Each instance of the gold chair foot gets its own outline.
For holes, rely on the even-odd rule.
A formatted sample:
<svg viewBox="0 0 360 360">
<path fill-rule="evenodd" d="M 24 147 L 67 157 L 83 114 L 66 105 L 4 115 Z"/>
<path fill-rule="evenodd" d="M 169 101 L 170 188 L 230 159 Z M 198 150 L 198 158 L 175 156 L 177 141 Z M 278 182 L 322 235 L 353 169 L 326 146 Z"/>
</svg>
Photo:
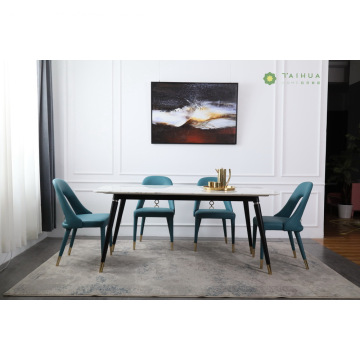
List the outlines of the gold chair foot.
<svg viewBox="0 0 360 360">
<path fill-rule="evenodd" d="M 197 243 L 195 243 L 194 246 L 194 252 L 198 251 L 197 250 Z"/>
<path fill-rule="evenodd" d="M 110 246 L 109 249 L 110 255 L 112 255 L 113 250 L 113 246 Z"/>
<path fill-rule="evenodd" d="M 68 252 L 69 257 L 70 256 L 72 248 L 73 247 L 69 247 Z"/>
<path fill-rule="evenodd" d="M 227 241 L 227 237 L 224 238 L 226 245 L 228 242 Z"/>
<path fill-rule="evenodd" d="M 59 265 L 61 259 L 61 256 L 59 256 L 56 263 L 56 266 L 60 266 Z"/>
<path fill-rule="evenodd" d="M 136 243 L 137 242 L 133 241 L 133 250 L 135 250 Z"/>
<path fill-rule="evenodd" d="M 298 257 L 296 255 L 296 251 L 294 249 L 293 252 L 294 258 Z"/>
<path fill-rule="evenodd" d="M 232 244 L 232 253 L 236 252 L 235 251 L 235 244 Z"/>
<path fill-rule="evenodd" d="M 99 268 L 99 273 L 102 273 L 103 271 L 104 266 L 104 262 L 101 262 L 100 269 Z"/>
<path fill-rule="evenodd" d="M 269 265 L 267 265 L 268 273 L 269 275 L 273 275 L 272 274 L 271 266 Z"/>
<path fill-rule="evenodd" d="M 250 255 L 251 254 L 253 253 L 253 249 L 250 245 L 249 247 L 250 251 Z"/>
<path fill-rule="evenodd" d="M 140 243 L 142 240 L 143 235 L 140 235 Z"/>
<path fill-rule="evenodd" d="M 306 269 L 308 270 L 309 268 L 307 260 L 305 259 L 304 261 Z"/>
<path fill-rule="evenodd" d="M 174 250 L 174 245 L 172 241 L 171 244 L 171 250 Z"/>
<path fill-rule="evenodd" d="M 256 249 L 252 248 L 252 257 L 255 257 L 255 250 Z"/>
<path fill-rule="evenodd" d="M 260 259 L 260 269 L 263 269 L 263 259 Z"/>
</svg>

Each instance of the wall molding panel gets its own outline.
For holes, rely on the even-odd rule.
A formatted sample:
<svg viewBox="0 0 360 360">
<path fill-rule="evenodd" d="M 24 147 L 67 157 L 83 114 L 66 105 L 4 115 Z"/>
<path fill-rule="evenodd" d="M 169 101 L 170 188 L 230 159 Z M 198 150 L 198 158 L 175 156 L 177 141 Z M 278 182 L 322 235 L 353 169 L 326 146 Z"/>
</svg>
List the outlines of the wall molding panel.
<svg viewBox="0 0 360 360">
<path fill-rule="evenodd" d="M 240 187 L 261 186 L 277 190 L 280 194 L 274 197 L 261 199 L 263 215 L 274 215 L 298 184 L 304 181 L 313 181 L 314 187 L 304 217 L 304 236 L 323 237 L 327 91 L 328 61 L 287 61 L 281 60 L 239 61 L 65 61 L 53 61 L 55 115 L 57 135 L 56 176 L 65 178 L 87 208 L 94 212 L 109 212 L 111 196 L 95 193 L 94 189 L 105 184 L 130 182 L 141 183 L 144 177 L 153 174 L 170 176 L 175 184 L 195 184 L 200 177 L 216 175 L 215 168 L 232 168 L 231 184 Z M 239 83 L 237 145 L 185 145 L 151 144 L 151 81 L 234 82 Z M 192 209 L 193 202 L 176 202 L 175 236 L 193 237 Z M 285 83 L 283 73 L 317 72 L 321 77 L 321 85 L 301 85 Z M 120 236 L 132 236 L 132 214 L 137 201 L 128 201 L 124 213 L 124 221 Z M 247 238 L 246 229 L 242 204 L 236 202 L 236 238 Z M 214 237 L 222 236 L 222 225 L 207 221 L 201 227 L 201 236 Z M 147 236 L 168 236 L 166 223 L 159 223 L 149 218 Z M 271 85 L 264 84 L 263 76 L 268 72 L 274 72 L 277 78 L 276 83 Z M 284 234 L 268 232 L 268 237 L 283 237 Z M 58 225 L 61 230 L 62 212 L 58 211 Z M 83 230 L 84 235 L 98 235 L 90 230 Z M 256 215 L 250 203 L 250 218 Z M 58 236 L 59 230 L 49 235 Z"/>
<path fill-rule="evenodd" d="M 114 107 L 115 103 L 113 93 L 114 74 L 112 62 L 106 61 L 69 61 L 67 67 L 67 117 L 66 132 L 68 141 L 67 144 L 67 155 L 66 162 L 68 169 L 67 175 L 71 178 L 75 178 L 79 176 L 112 176 L 114 173 L 113 161 L 114 147 L 113 135 L 114 133 Z"/>
</svg>

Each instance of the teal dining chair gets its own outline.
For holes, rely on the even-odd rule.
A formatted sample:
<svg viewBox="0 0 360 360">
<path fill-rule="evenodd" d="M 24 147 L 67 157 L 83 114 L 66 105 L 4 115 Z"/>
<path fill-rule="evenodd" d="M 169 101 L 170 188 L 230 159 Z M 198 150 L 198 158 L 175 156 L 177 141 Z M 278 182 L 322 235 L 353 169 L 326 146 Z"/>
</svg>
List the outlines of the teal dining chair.
<svg viewBox="0 0 360 360">
<path fill-rule="evenodd" d="M 52 181 L 55 191 L 63 212 L 65 219 L 62 225 L 65 231 L 56 265 L 57 267 L 59 264 L 72 229 L 72 235 L 68 252 L 70 256 L 78 228 L 89 228 L 98 227 L 100 228 L 101 242 L 101 250 L 102 252 L 105 240 L 105 229 L 109 221 L 109 213 L 100 213 L 94 214 L 83 206 L 69 185 L 64 180 L 56 178 Z M 110 239 L 110 247 L 112 244 L 112 239 Z"/>
<path fill-rule="evenodd" d="M 169 207 L 167 208 L 158 206 L 158 202 L 159 201 L 155 200 L 155 207 L 144 207 L 145 200 L 139 200 L 137 204 L 136 210 L 134 212 L 133 240 L 133 248 L 135 251 L 138 218 L 141 217 L 142 218 L 140 232 L 140 241 L 142 241 L 143 234 L 144 230 L 145 221 L 147 217 L 164 217 L 166 218 L 170 235 L 171 246 L 171 250 L 173 250 L 173 220 L 175 212 L 175 207 L 174 200 L 168 200 Z M 173 184 L 170 178 L 163 176 L 148 176 L 143 180 L 142 185 L 166 185 L 171 186 Z"/>
<path fill-rule="evenodd" d="M 287 231 L 294 257 L 296 259 L 296 252 L 292 232 L 294 232 L 306 269 L 310 269 L 309 268 L 300 233 L 304 229 L 301 223 L 301 219 L 311 193 L 314 184 L 310 182 L 305 182 L 298 185 L 283 208 L 278 213 L 273 216 L 263 216 L 264 230 L 278 230 Z M 255 256 L 256 235 L 258 224 L 256 217 L 253 217 L 253 256 Z M 261 243 L 260 252 L 260 269 L 263 265 L 263 249 Z"/>
<path fill-rule="evenodd" d="M 227 243 L 227 234 L 226 221 L 228 218 L 231 222 L 232 248 L 232 252 L 235 252 L 235 219 L 236 215 L 233 211 L 232 205 L 230 201 L 224 201 L 225 209 L 199 209 L 201 201 L 196 199 L 194 206 L 193 214 L 195 218 L 195 226 L 194 247 L 194 251 L 197 251 L 197 244 L 198 236 L 201 220 L 205 218 L 210 219 L 222 219 L 225 243 Z M 204 177 L 199 179 L 197 185 L 200 186 L 204 186 L 208 185 L 208 182 L 211 181 L 217 182 L 217 177 Z"/>
</svg>

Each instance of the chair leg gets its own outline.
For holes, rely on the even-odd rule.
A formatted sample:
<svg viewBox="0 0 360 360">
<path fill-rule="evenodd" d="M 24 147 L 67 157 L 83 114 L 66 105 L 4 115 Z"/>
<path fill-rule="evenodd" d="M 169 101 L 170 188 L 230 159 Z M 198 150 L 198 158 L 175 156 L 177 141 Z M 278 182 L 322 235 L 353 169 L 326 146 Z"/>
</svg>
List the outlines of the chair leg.
<svg viewBox="0 0 360 360">
<path fill-rule="evenodd" d="M 227 245 L 227 232 L 226 223 L 226 219 L 222 219 L 223 226 L 224 236 L 225 242 Z"/>
<path fill-rule="evenodd" d="M 173 249 L 173 217 L 167 217 L 167 222 L 170 235 L 171 249 L 172 251 Z"/>
<path fill-rule="evenodd" d="M 62 242 L 59 254 L 57 261 L 56 266 L 59 266 L 60 261 L 66 245 L 68 239 L 71 231 L 71 229 L 66 229 Z"/>
<path fill-rule="evenodd" d="M 201 218 L 197 217 L 195 219 L 195 228 L 194 245 L 194 251 L 196 252 L 197 250 L 197 246 L 198 234 L 201 222 Z"/>
<path fill-rule="evenodd" d="M 235 219 L 231 219 L 231 227 L 232 243 L 232 251 L 234 254 L 235 250 Z"/>
<path fill-rule="evenodd" d="M 292 232 L 290 231 L 288 231 L 288 234 L 291 246 L 293 252 L 294 258 L 296 258 L 296 254 L 294 240 L 292 234 Z"/>
<path fill-rule="evenodd" d="M 306 254 L 305 253 L 302 241 L 300 234 L 300 232 L 295 232 L 295 234 L 300 251 L 305 264 L 306 269 L 309 269 L 308 263 L 306 258 Z"/>
<path fill-rule="evenodd" d="M 138 217 L 134 216 L 133 234 L 133 250 L 135 250 L 136 241 L 137 227 Z"/>
<path fill-rule="evenodd" d="M 68 255 L 70 256 L 71 252 L 74 242 L 77 230 L 75 227 L 72 232 L 72 235 L 68 251 Z"/>
<path fill-rule="evenodd" d="M 257 229 L 257 225 L 253 225 L 253 235 L 252 250 L 252 256 L 255 257 L 255 253 L 256 241 Z"/>
<path fill-rule="evenodd" d="M 140 232 L 140 243 L 142 240 L 144 228 L 146 217 L 142 217 L 141 227 Z"/>
</svg>

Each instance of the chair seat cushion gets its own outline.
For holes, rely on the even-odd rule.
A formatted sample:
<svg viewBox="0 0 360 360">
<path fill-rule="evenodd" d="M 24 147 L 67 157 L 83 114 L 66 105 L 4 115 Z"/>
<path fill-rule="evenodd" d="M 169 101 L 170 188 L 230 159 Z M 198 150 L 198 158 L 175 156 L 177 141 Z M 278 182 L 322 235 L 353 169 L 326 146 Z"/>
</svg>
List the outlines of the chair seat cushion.
<svg viewBox="0 0 360 360">
<path fill-rule="evenodd" d="M 200 209 L 195 212 L 195 217 L 206 218 L 225 219 L 235 219 L 235 213 L 231 211 L 224 209 Z"/>
<path fill-rule="evenodd" d="M 146 208 L 141 208 L 134 211 L 134 216 L 137 217 L 164 217 L 173 216 L 175 212 L 175 210 L 169 208 L 165 208 L 145 207 Z"/>
<path fill-rule="evenodd" d="M 284 230 L 284 225 L 289 219 L 285 217 L 269 216 L 263 216 L 264 229 L 267 230 Z M 256 217 L 254 217 L 253 220 L 253 224 L 257 226 L 258 224 Z"/>
<path fill-rule="evenodd" d="M 98 213 L 96 214 L 85 214 L 77 215 L 77 216 L 82 222 L 82 226 L 80 227 L 100 227 L 105 226 L 108 224 L 109 220 L 109 214 L 107 213 Z M 69 228 L 69 227 L 65 220 L 62 225 L 65 228 Z"/>
</svg>

